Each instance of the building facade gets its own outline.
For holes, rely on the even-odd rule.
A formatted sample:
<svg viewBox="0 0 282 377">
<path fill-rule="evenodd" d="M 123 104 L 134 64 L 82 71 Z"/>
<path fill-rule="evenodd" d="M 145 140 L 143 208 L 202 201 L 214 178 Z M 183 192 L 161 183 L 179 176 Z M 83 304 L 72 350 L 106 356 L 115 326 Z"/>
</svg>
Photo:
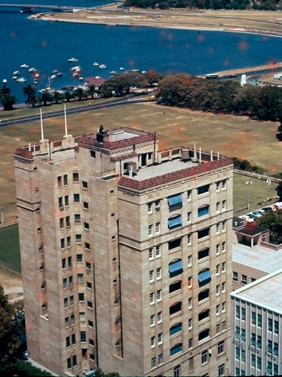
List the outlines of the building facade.
<svg viewBox="0 0 282 377">
<path fill-rule="evenodd" d="M 238 376 L 276 376 L 281 375 L 282 371 L 281 365 L 282 361 L 281 345 L 282 321 L 281 296 L 282 280 L 282 269 L 277 270 L 277 271 L 267 275 L 250 284 L 235 291 L 231 294 L 232 308 L 232 329 L 233 335 L 231 361 L 231 375 Z"/>
<path fill-rule="evenodd" d="M 24 287 L 27 339 L 30 358 L 62 376 L 81 375 L 86 371 L 99 367 L 106 373 L 115 371 L 123 375 L 175 375 L 230 375 L 229 365 L 231 316 L 230 297 L 232 278 L 233 164 L 230 158 L 181 147 L 159 152 L 156 133 L 127 128 L 104 131 L 102 125 L 97 133 L 75 137 L 68 135 L 58 141 L 41 140 L 38 145 L 19 148 L 14 155 L 23 283 Z"/>
</svg>

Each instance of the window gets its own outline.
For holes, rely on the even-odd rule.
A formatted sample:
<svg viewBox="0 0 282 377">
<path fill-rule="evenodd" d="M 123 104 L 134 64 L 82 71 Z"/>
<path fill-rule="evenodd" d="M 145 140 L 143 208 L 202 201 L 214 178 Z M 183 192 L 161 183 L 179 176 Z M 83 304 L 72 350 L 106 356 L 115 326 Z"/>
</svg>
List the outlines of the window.
<svg viewBox="0 0 282 377">
<path fill-rule="evenodd" d="M 273 331 L 273 322 L 271 318 L 268 318 L 268 331 L 271 332 Z"/>
<path fill-rule="evenodd" d="M 274 320 L 274 333 L 278 335 L 279 333 L 279 322 L 276 320 Z"/>
<path fill-rule="evenodd" d="M 226 250 L 226 242 L 224 242 L 226 241 L 222 242 L 222 252 L 223 254 Z"/>
<path fill-rule="evenodd" d="M 204 329 L 206 330 L 201 331 L 198 336 L 198 340 L 200 341 L 208 337 L 209 337 L 209 329 Z"/>
<path fill-rule="evenodd" d="M 86 321 L 85 320 L 85 312 L 80 312 L 79 315 L 79 320 L 82 322 Z"/>
<path fill-rule="evenodd" d="M 91 301 L 87 301 L 87 307 L 89 308 L 93 308 L 93 303 Z"/>
<path fill-rule="evenodd" d="M 67 347 L 71 346 L 70 345 L 70 338 L 68 335 L 65 339 L 66 348 Z"/>
<path fill-rule="evenodd" d="M 272 354 L 273 343 L 272 340 L 267 340 L 267 352 Z"/>
<path fill-rule="evenodd" d="M 70 319 L 71 317 L 71 324 L 74 324 L 75 322 L 75 315 L 71 315 Z"/>
<path fill-rule="evenodd" d="M 66 317 L 65 320 L 65 325 L 66 327 L 69 326 L 69 317 Z"/>
<path fill-rule="evenodd" d="M 74 334 L 73 333 L 71 337 L 72 339 L 72 345 L 76 343 L 76 335 Z"/>
<path fill-rule="evenodd" d="M 64 228 L 64 218 L 60 218 L 59 221 L 59 223 L 60 229 Z"/>
<path fill-rule="evenodd" d="M 233 271 L 233 281 L 238 281 L 238 272 Z"/>
<path fill-rule="evenodd" d="M 177 302 L 173 304 L 169 307 L 169 314 L 171 315 L 176 313 L 182 310 L 182 302 Z"/>
<path fill-rule="evenodd" d="M 155 336 L 152 336 L 151 339 L 151 348 L 154 348 L 155 346 Z"/>
<path fill-rule="evenodd" d="M 82 342 L 86 342 L 86 331 L 81 331 L 80 334 L 80 341 Z"/>
<path fill-rule="evenodd" d="M 200 293 L 199 291 L 198 297 L 198 301 L 200 301 L 204 299 L 209 298 L 209 289 L 206 289 L 202 290 Z"/>
<path fill-rule="evenodd" d="M 162 353 L 158 355 L 158 363 L 159 365 L 163 363 L 163 354 Z"/>
<path fill-rule="evenodd" d="M 81 222 L 81 218 L 80 214 L 76 214 L 74 215 L 75 223 L 80 223 Z"/>
<path fill-rule="evenodd" d="M 76 234 L 75 239 L 76 239 L 76 243 L 81 243 L 82 238 L 81 234 Z"/>
<path fill-rule="evenodd" d="M 68 307 L 68 298 L 64 298 L 64 308 Z"/>
<path fill-rule="evenodd" d="M 149 272 L 149 282 L 154 282 L 154 271 L 152 270 L 150 271 Z"/>
<path fill-rule="evenodd" d="M 63 288 L 67 288 L 67 280 L 65 277 L 63 280 Z"/>
<path fill-rule="evenodd" d="M 78 300 L 81 301 L 79 302 L 84 301 L 84 293 L 78 293 Z"/>
<path fill-rule="evenodd" d="M 70 306 L 73 306 L 74 304 L 74 296 L 70 296 L 69 301 L 70 299 Z"/>
<path fill-rule="evenodd" d="M 278 347 L 279 349 L 278 343 L 274 342 L 273 353 L 275 356 L 278 356 Z"/>
<path fill-rule="evenodd" d="M 66 206 L 70 205 L 69 204 L 69 198 L 70 197 L 66 196 L 64 197 L 65 205 Z"/>
<path fill-rule="evenodd" d="M 162 323 L 162 312 L 161 311 L 157 313 L 157 322 L 158 324 Z"/>
<path fill-rule="evenodd" d="M 157 367 L 156 366 L 156 359 L 154 356 L 151 360 L 151 368 Z"/>
<path fill-rule="evenodd" d="M 198 187 L 197 191 L 199 196 L 200 195 L 206 193 L 209 191 L 209 186 L 208 184 L 206 185 L 199 187 Z"/>
<path fill-rule="evenodd" d="M 222 364 L 218 366 L 218 376 L 224 376 L 224 372 L 225 368 L 224 369 L 224 364 Z"/>
<path fill-rule="evenodd" d="M 222 262 L 222 272 L 223 274 L 226 270 L 226 262 Z"/>
<path fill-rule="evenodd" d="M 218 354 L 222 354 L 224 351 L 224 341 L 220 341 L 217 345 Z"/>
<path fill-rule="evenodd" d="M 187 257 L 187 261 L 188 267 L 191 267 L 192 265 L 192 255 L 188 255 Z"/>
<path fill-rule="evenodd" d="M 218 243 L 216 246 L 216 255 L 219 255 L 220 251 L 220 246 Z"/>
<path fill-rule="evenodd" d="M 222 232 L 225 232 L 226 230 L 226 221 L 222 221 Z"/>
<path fill-rule="evenodd" d="M 201 271 L 200 271 L 198 275 L 198 279 L 199 287 L 203 286 L 204 285 L 209 283 L 211 279 L 211 275 L 209 269 L 205 269 Z"/>
<path fill-rule="evenodd" d="M 188 300 L 188 309 L 191 309 L 192 307 L 193 302 L 192 297 L 189 297 Z"/>
<path fill-rule="evenodd" d="M 179 215 L 173 217 L 168 219 L 168 228 L 171 229 L 175 228 L 182 225 L 181 220 L 181 216 Z"/>
<path fill-rule="evenodd" d="M 159 245 L 157 245 L 156 248 L 156 258 L 160 258 L 161 256 L 161 249 Z"/>
<path fill-rule="evenodd" d="M 89 188 L 88 187 L 88 183 L 86 181 L 82 181 L 82 187 L 85 189 Z"/>
<path fill-rule="evenodd" d="M 160 222 L 157 222 L 155 225 L 155 230 L 157 234 L 160 233 Z"/>
<path fill-rule="evenodd" d="M 190 245 L 192 244 L 192 236 L 193 235 L 189 234 L 187 236 L 187 244 Z"/>
<path fill-rule="evenodd" d="M 199 313 L 198 317 L 198 321 L 200 321 L 204 319 L 209 317 L 209 309 L 205 309 Z"/>
<path fill-rule="evenodd" d="M 155 315 L 151 315 L 150 318 L 150 325 L 153 326 L 155 325 Z"/>
<path fill-rule="evenodd" d="M 201 259 L 209 256 L 209 248 L 205 248 L 201 250 L 198 252 L 198 259 Z"/>
<path fill-rule="evenodd" d="M 172 250 L 173 249 L 181 246 L 181 238 L 176 238 L 178 239 L 174 239 L 168 242 L 168 250 Z"/>
<path fill-rule="evenodd" d="M 189 210 L 189 212 L 187 212 L 187 223 L 190 223 L 192 220 L 192 214 Z"/>
<path fill-rule="evenodd" d="M 68 358 L 67 361 L 67 369 L 70 369 L 71 367 L 71 358 Z"/>
<path fill-rule="evenodd" d="M 177 333 L 182 331 L 182 323 L 178 323 L 170 327 L 170 336 L 171 336 Z"/>
<path fill-rule="evenodd" d="M 218 303 L 216 306 L 216 315 L 219 315 L 220 313 L 220 306 Z"/>
<path fill-rule="evenodd" d="M 205 216 L 209 214 L 209 205 L 207 205 L 200 207 L 198 210 L 198 217 L 200 217 Z"/>
<path fill-rule="evenodd" d="M 222 211 L 225 211 L 226 209 L 226 200 L 223 200 L 222 203 Z"/>
<path fill-rule="evenodd" d="M 87 281 L 87 287 L 88 289 L 92 289 L 92 283 Z"/>
<path fill-rule="evenodd" d="M 73 197 L 74 202 L 80 202 L 80 194 L 74 194 Z"/>
<path fill-rule="evenodd" d="M 89 209 L 89 205 L 88 202 L 83 202 L 83 208 L 88 210 Z"/>
<path fill-rule="evenodd" d="M 187 283 L 188 281 L 188 288 L 191 289 L 192 287 L 192 276 L 189 276 L 188 279 Z"/>
<path fill-rule="evenodd" d="M 244 274 L 242 274 L 242 282 L 241 280 L 242 284 L 247 284 L 247 276 Z"/>
<path fill-rule="evenodd" d="M 59 176 L 57 178 L 57 186 L 60 187 L 62 186 L 62 178 L 63 177 Z"/>
<path fill-rule="evenodd" d="M 83 262 L 83 255 L 81 254 L 77 254 L 76 257 L 77 262 L 80 262 L 78 263 Z"/>
<path fill-rule="evenodd" d="M 66 227 L 69 228 L 70 226 L 70 217 L 68 216 L 66 216 Z"/>
<path fill-rule="evenodd" d="M 189 349 L 193 347 L 193 338 L 189 338 L 188 343 L 188 347 Z"/>
<path fill-rule="evenodd" d="M 93 158 L 97 157 L 96 156 L 96 152 L 92 150 L 90 152 L 90 156 Z"/>
<path fill-rule="evenodd" d="M 62 262 L 62 269 L 65 269 L 66 267 L 66 260 L 64 257 L 61 262 Z"/>
<path fill-rule="evenodd" d="M 176 194 L 178 195 L 175 195 L 168 197 L 168 201 L 169 209 L 172 210 L 178 209 L 182 207 L 182 199 L 181 194 Z"/>
<path fill-rule="evenodd" d="M 198 239 L 201 239 L 205 237 L 209 236 L 209 228 L 204 228 L 206 229 L 200 230 L 198 232 Z"/>
<path fill-rule="evenodd" d="M 188 190 L 187 193 L 187 201 L 190 201 L 191 199 L 192 190 Z"/>
<path fill-rule="evenodd" d="M 68 176 L 66 175 L 63 176 L 64 180 L 64 185 L 67 185 L 68 183 Z"/>
<path fill-rule="evenodd" d="M 149 203 L 148 204 L 148 213 L 152 213 L 152 202 L 151 202 Z"/>
<path fill-rule="evenodd" d="M 220 210 L 220 202 L 217 202 L 216 205 L 216 212 L 219 212 Z"/>
<path fill-rule="evenodd" d="M 153 260 L 154 259 L 153 248 L 149 248 L 148 252 L 149 258 L 149 260 Z"/>
<path fill-rule="evenodd" d="M 177 353 L 182 351 L 182 343 L 179 343 L 177 344 L 170 349 L 170 356 L 171 356 Z"/>
<path fill-rule="evenodd" d="M 75 172 L 73 174 L 73 182 L 78 182 L 79 180 L 79 173 Z"/>
<path fill-rule="evenodd" d="M 161 279 L 161 267 L 157 267 L 156 272 L 156 279 L 159 280 Z"/>
<path fill-rule="evenodd" d="M 158 211 L 160 210 L 160 200 L 156 200 L 155 203 L 155 210 Z"/>
<path fill-rule="evenodd" d="M 246 315 L 246 309 L 245 308 L 241 308 L 241 318 L 244 322 L 245 321 Z"/>
<path fill-rule="evenodd" d="M 226 290 L 226 282 L 223 282 L 222 285 L 222 292 L 223 294 Z"/>
<path fill-rule="evenodd" d="M 160 289 L 158 290 L 157 291 L 157 301 L 161 301 L 162 299 L 162 290 Z"/>
<path fill-rule="evenodd" d="M 192 329 L 192 326 L 193 322 L 192 318 L 189 318 L 188 321 L 188 329 Z"/>
<path fill-rule="evenodd" d="M 71 245 L 71 236 L 68 236 L 67 239 L 67 247 L 70 247 Z"/>
<path fill-rule="evenodd" d="M 174 277 L 182 273 L 183 271 L 182 263 L 181 259 L 177 259 L 169 263 L 168 270 L 169 268 L 169 275 L 170 277 Z"/>
<path fill-rule="evenodd" d="M 72 267 L 72 257 L 70 256 L 67 258 L 68 262 L 68 267 Z"/>
<path fill-rule="evenodd" d="M 150 293 L 150 297 L 149 295 L 150 299 L 150 303 L 151 305 L 154 304 L 154 300 L 155 302 L 154 297 L 154 293 Z"/>
<path fill-rule="evenodd" d="M 150 224 L 148 226 L 148 236 L 153 236 L 153 226 L 154 225 Z"/>
<path fill-rule="evenodd" d="M 84 280 L 83 275 L 84 274 L 81 273 L 77 274 L 77 277 L 78 283 L 83 283 Z"/>
<path fill-rule="evenodd" d="M 218 263 L 216 266 L 216 274 L 217 276 L 220 272 L 220 266 Z"/>
<path fill-rule="evenodd" d="M 163 342 L 163 338 L 162 333 L 159 333 L 158 336 L 158 345 L 161 345 Z"/>
<path fill-rule="evenodd" d="M 61 249 L 65 248 L 65 240 L 63 237 L 60 241 L 60 243 Z"/>
<path fill-rule="evenodd" d="M 204 350 L 203 352 L 202 350 L 201 357 L 201 363 L 203 364 L 207 362 L 208 362 L 208 350 Z"/>
</svg>

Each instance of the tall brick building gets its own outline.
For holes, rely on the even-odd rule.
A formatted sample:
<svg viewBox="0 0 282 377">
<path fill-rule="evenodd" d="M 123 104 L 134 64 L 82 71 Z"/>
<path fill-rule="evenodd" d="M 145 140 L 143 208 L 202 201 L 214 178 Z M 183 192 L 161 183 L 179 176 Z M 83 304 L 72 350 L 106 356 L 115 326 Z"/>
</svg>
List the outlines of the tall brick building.
<svg viewBox="0 0 282 377">
<path fill-rule="evenodd" d="M 183 147 L 160 151 L 155 133 L 122 127 L 104 132 L 101 126 L 97 133 L 75 137 L 66 134 L 61 141 L 41 140 L 37 145 L 18 148 L 14 155 L 23 283 L 24 287 L 27 339 L 30 358 L 62 376 L 82 375 L 86 371 L 99 367 L 105 372 L 117 371 L 122 375 L 154 376 L 163 375 L 226 375 L 230 373 L 228 357 L 230 352 L 230 295 L 232 276 L 231 255 L 233 203 L 232 193 L 233 165 L 229 158 Z"/>
</svg>

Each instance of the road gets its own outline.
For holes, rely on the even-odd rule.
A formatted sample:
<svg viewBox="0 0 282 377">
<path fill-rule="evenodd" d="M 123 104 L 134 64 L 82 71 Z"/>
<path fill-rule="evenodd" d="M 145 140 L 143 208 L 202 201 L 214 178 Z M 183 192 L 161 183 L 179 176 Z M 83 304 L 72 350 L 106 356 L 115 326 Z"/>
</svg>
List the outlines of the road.
<svg viewBox="0 0 282 377">
<path fill-rule="evenodd" d="M 137 103 L 144 102 L 144 96 L 140 97 L 140 96 L 137 97 L 133 95 L 129 95 L 120 99 L 117 99 L 97 104 L 89 104 L 74 108 L 67 109 L 67 114 L 71 114 L 93 110 L 99 109 L 107 107 L 112 107 L 132 103 L 132 104 Z M 38 115 L 33 115 L 15 118 L 7 120 L 0 120 L 0 127 L 11 125 L 17 123 L 24 123 L 40 119 L 40 114 L 36 114 Z M 64 115 L 64 110 L 57 110 L 59 111 L 50 112 L 42 114 L 42 118 L 49 118 L 56 117 Z"/>
</svg>

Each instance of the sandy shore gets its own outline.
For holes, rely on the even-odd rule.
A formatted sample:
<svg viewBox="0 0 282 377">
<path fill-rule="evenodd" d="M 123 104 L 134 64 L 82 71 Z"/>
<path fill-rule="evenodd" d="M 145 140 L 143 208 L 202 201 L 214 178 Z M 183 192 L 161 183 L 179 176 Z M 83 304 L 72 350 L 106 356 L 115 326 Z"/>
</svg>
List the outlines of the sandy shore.
<svg viewBox="0 0 282 377">
<path fill-rule="evenodd" d="M 33 19 L 53 21 L 101 24 L 112 26 L 116 25 L 139 26 L 143 26 L 163 28 L 185 29 L 196 30 L 209 30 L 252 33 L 269 35 L 282 37 L 282 16 L 281 12 L 263 11 L 227 11 L 223 10 L 215 11 L 209 10 L 171 9 L 167 10 L 151 9 L 122 8 L 121 5 L 111 4 L 111 5 L 89 8 L 86 10 L 75 10 L 71 13 L 41 13 L 29 16 Z"/>
</svg>

